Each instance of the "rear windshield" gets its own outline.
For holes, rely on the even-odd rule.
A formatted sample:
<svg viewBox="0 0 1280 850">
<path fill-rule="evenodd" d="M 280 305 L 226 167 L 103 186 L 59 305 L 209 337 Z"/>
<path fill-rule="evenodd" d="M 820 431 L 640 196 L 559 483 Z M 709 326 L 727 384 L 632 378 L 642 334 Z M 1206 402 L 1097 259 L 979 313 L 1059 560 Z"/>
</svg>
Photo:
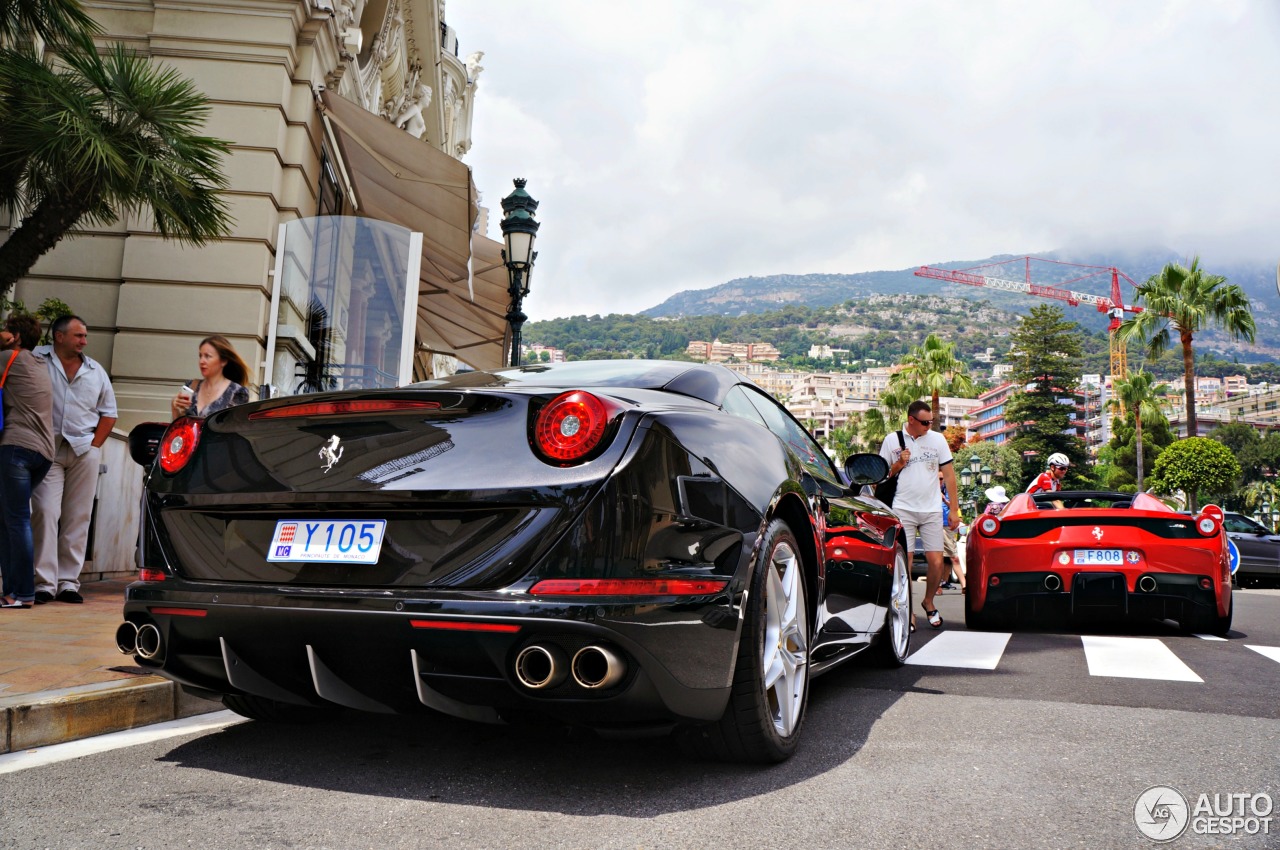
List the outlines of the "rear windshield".
<svg viewBox="0 0 1280 850">
<path fill-rule="evenodd" d="M 661 388 L 689 369 L 690 364 L 673 361 L 614 360 L 610 361 L 581 361 L 553 364 L 533 364 L 521 367 L 487 372 L 474 371 L 464 372 L 445 378 L 411 384 L 417 388 L 492 388 L 515 385 L 561 388 L 598 387 L 602 386 L 653 389 Z"/>
</svg>

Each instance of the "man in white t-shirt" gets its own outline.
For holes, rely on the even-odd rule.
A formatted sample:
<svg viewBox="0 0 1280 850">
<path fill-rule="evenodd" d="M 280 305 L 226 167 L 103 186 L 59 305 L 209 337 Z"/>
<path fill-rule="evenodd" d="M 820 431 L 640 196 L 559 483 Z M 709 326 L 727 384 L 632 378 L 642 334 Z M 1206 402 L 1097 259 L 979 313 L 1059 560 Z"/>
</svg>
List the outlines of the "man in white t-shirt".
<svg viewBox="0 0 1280 850">
<path fill-rule="evenodd" d="M 879 454 L 890 464 L 890 475 L 900 476 L 891 508 L 902 522 L 908 554 L 912 552 L 916 535 L 921 537 L 928 567 L 925 593 L 921 603 L 932 627 L 941 628 L 942 620 L 935 607 L 934 598 L 943 579 L 943 518 L 938 492 L 938 474 L 943 475 L 949 508 L 949 528 L 954 531 L 961 521 L 952 455 L 946 440 L 940 432 L 931 430 L 933 416 L 930 403 L 917 401 L 911 404 L 902 432 L 903 440 L 901 445 L 896 431 L 886 435 Z"/>
</svg>

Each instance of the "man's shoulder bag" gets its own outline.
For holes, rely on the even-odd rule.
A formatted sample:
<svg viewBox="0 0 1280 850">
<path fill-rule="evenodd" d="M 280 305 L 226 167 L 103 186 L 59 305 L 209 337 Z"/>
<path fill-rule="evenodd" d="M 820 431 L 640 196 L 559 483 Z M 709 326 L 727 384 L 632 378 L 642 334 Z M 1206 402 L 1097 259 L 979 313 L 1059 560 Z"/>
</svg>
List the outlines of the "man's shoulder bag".
<svg viewBox="0 0 1280 850">
<path fill-rule="evenodd" d="M 875 498 L 888 506 L 892 506 L 892 503 L 896 494 L 900 472 L 876 485 L 874 491 Z M 905 450 L 905 442 L 902 430 L 895 431 L 901 450 Z"/>
<path fill-rule="evenodd" d="M 19 349 L 13 350 L 0 378 L 0 430 L 3 430 L 4 425 L 3 410 L 3 389 L 10 369 L 20 352 Z"/>
</svg>

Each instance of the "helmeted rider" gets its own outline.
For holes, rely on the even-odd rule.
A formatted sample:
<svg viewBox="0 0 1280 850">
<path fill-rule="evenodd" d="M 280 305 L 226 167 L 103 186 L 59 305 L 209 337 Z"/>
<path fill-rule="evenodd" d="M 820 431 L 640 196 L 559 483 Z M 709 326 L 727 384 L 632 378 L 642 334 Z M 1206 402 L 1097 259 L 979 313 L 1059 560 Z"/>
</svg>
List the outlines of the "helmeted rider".
<svg viewBox="0 0 1280 850">
<path fill-rule="evenodd" d="M 1032 494 L 1039 492 L 1054 492 L 1062 490 L 1062 482 L 1070 466 L 1070 460 L 1065 454 L 1057 452 L 1050 455 L 1048 459 L 1048 469 L 1039 475 L 1029 486 L 1025 493 Z"/>
</svg>

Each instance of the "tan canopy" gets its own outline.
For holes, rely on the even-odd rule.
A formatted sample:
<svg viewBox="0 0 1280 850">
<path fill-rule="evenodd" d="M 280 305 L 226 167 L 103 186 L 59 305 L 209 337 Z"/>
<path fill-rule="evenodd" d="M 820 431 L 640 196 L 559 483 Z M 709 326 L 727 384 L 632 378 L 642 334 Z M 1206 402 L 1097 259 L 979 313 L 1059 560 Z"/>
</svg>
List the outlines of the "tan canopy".
<svg viewBox="0 0 1280 850">
<path fill-rule="evenodd" d="M 321 110 L 336 144 L 358 215 L 391 222 L 423 234 L 417 321 L 418 364 L 426 362 L 433 353 L 450 354 L 478 369 L 495 369 L 505 364 L 509 329 L 505 316 L 508 305 L 508 276 L 500 255 L 502 244 L 472 232 L 478 210 L 469 167 L 346 99 L 326 90 L 321 96 Z M 472 292 L 468 286 L 468 258 L 471 262 Z"/>
</svg>

